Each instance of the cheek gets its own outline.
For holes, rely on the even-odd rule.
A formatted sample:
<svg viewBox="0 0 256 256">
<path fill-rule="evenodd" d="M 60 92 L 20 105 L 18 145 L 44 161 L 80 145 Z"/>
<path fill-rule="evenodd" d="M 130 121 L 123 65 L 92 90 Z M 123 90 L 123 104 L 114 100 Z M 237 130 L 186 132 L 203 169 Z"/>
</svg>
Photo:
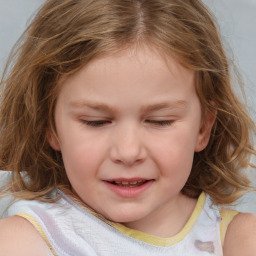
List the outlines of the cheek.
<svg viewBox="0 0 256 256">
<path fill-rule="evenodd" d="M 71 181 L 74 176 L 74 178 L 81 179 L 97 174 L 97 170 L 98 170 L 103 160 L 104 152 L 104 147 L 100 144 L 99 140 L 91 140 L 82 136 L 72 136 L 62 142 L 61 147 L 62 156 L 65 168 L 68 175 Z"/>
<path fill-rule="evenodd" d="M 80 170 L 81 169 L 90 169 L 94 166 L 100 161 L 100 153 L 97 149 L 96 147 L 92 147 L 77 145 L 79 146 L 72 148 L 71 146 L 69 149 L 64 151 L 62 149 L 62 155 L 64 163 L 66 169 L 72 169 L 74 172 L 76 168 Z"/>
<path fill-rule="evenodd" d="M 165 175 L 169 175 L 170 173 L 177 174 L 182 174 L 186 176 L 190 173 L 192 166 L 194 154 L 195 136 L 188 132 L 184 132 L 177 133 L 166 137 L 160 140 L 152 142 L 152 148 L 155 151 L 151 153 L 154 158 L 155 162 L 159 165 L 161 170 L 165 170 Z"/>
<path fill-rule="evenodd" d="M 83 198 L 87 194 L 94 188 L 94 183 L 97 178 L 99 168 L 98 164 L 99 162 L 98 155 L 93 149 L 83 147 L 83 148 L 79 147 L 74 150 L 70 150 L 67 154 L 63 154 L 63 160 L 66 172 L 67 175 L 73 189 L 79 196 Z"/>
</svg>

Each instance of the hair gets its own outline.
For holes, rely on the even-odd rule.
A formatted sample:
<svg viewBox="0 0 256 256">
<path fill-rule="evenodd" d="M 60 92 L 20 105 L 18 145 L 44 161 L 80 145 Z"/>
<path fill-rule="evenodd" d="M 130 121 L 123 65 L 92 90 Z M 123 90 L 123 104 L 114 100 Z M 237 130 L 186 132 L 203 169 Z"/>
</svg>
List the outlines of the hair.
<svg viewBox="0 0 256 256">
<path fill-rule="evenodd" d="M 53 0 L 46 0 L 22 36 L 11 59 L 1 82 L 2 89 L 0 111 L 0 168 L 4 170 L 12 170 L 12 179 L 6 188 L 20 198 L 30 199 L 49 200 L 46 196 L 56 188 L 70 188 L 60 152 L 56 152 L 50 146 L 47 138 L 49 130 L 56 134 L 54 119 L 55 104 L 62 81 L 95 58 L 137 45 L 150 45 L 166 55 L 170 54 L 184 66 L 194 71 L 196 75 L 195 87 L 202 107 L 202 112 L 209 111 L 217 112 L 216 119 L 208 145 L 203 151 L 195 153 L 191 174 L 182 191 L 185 195 L 195 198 L 203 191 L 212 196 L 214 204 L 229 204 L 240 197 L 243 191 L 250 189 L 249 182 L 240 171 L 249 166 L 251 155 L 255 155 L 250 135 L 255 131 L 255 127 L 240 100 L 235 96 L 228 59 L 224 51 L 214 17 L 205 5 L 199 0 Z"/>
</svg>

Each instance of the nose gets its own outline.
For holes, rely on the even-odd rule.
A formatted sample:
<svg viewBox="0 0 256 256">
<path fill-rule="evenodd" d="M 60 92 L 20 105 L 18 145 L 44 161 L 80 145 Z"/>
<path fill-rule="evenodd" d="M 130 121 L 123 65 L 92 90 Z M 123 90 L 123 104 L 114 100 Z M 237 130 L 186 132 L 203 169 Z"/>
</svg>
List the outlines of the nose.
<svg viewBox="0 0 256 256">
<path fill-rule="evenodd" d="M 112 161 L 118 164 L 122 164 L 126 166 L 132 166 L 136 164 L 144 162 L 147 156 L 146 148 L 143 142 L 144 138 L 143 133 L 139 128 L 134 125 L 128 125 L 130 126 L 120 127 L 116 129 L 112 137 L 112 141 L 110 151 L 110 157 Z"/>
</svg>

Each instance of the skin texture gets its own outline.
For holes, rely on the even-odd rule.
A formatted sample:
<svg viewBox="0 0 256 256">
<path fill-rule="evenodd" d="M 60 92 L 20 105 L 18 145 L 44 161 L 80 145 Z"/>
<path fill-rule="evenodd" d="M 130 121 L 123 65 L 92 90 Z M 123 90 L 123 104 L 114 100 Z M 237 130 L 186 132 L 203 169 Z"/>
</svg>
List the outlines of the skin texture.
<svg viewBox="0 0 256 256">
<path fill-rule="evenodd" d="M 252 256 L 256 255 L 256 217 L 254 214 L 246 213 L 240 213 L 233 219 L 228 228 L 227 231 L 224 243 L 224 256 L 241 256 L 239 255 L 248 256 Z"/>
<path fill-rule="evenodd" d="M 184 185 L 190 173 L 194 152 L 202 150 L 207 145 L 212 125 L 215 118 L 213 114 L 209 113 L 202 119 L 199 101 L 194 88 L 194 73 L 180 66 L 174 59 L 169 58 L 167 62 L 157 53 L 147 48 L 132 50 L 95 60 L 72 76 L 63 84 L 57 101 L 56 114 L 57 138 L 49 133 L 49 142 L 54 149 L 62 152 L 65 166 L 74 191 L 81 200 L 109 219 L 120 222 L 129 227 L 162 237 L 169 237 L 178 233 L 190 216 L 196 202 L 181 195 L 180 190 Z M 28 255 L 50 256 L 50 251 L 36 229 L 27 221 L 20 217 L 15 216 L 0 221 L 0 240 L 1 256 Z M 224 245 L 224 256 L 255 256 L 256 224 L 256 219 L 254 215 L 248 214 L 238 214 L 228 227 Z M 110 190 L 105 180 L 121 178 L 121 179 L 134 178 L 152 180 L 150 186 L 138 195 L 130 197 L 123 197 Z"/>
<path fill-rule="evenodd" d="M 1 256 L 36 256 L 34 255 L 41 256 L 47 256 L 51 255 L 50 249 L 47 246 L 47 245 L 35 228 L 26 220 L 18 216 L 14 216 L 9 218 L 0 220 L 0 238 Z"/>
<path fill-rule="evenodd" d="M 83 202 L 105 217 L 116 222 L 120 222 L 129 227 L 163 237 L 168 237 L 177 233 L 188 219 L 195 205 L 195 200 L 186 197 L 180 193 L 187 180 L 191 170 L 194 152 L 202 150 L 207 144 L 212 124 L 214 120 L 210 114 L 202 121 L 200 103 L 194 87 L 194 72 L 183 67 L 171 57 L 166 60 L 158 53 L 152 49 L 144 48 L 133 48 L 95 60 L 70 77 L 62 84 L 56 106 L 55 118 L 58 138 L 50 135 L 50 143 L 55 150 L 61 151 L 66 171 L 74 191 Z M 113 192 L 106 181 L 146 180 L 150 182 L 146 190 L 136 196 L 128 197 Z M 173 230 L 165 230 L 169 226 L 173 226 Z"/>
</svg>

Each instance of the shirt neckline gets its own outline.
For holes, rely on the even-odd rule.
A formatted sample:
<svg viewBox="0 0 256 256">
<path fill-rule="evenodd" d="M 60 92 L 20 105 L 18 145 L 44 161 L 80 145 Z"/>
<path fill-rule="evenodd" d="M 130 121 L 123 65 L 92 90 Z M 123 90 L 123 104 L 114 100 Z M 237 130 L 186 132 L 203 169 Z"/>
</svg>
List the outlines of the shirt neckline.
<svg viewBox="0 0 256 256">
<path fill-rule="evenodd" d="M 167 247 L 171 246 L 180 242 L 187 236 L 194 226 L 200 215 L 204 207 L 206 199 L 206 195 L 203 191 L 200 195 L 198 199 L 195 207 L 190 217 L 180 232 L 173 236 L 168 238 L 163 238 L 151 235 L 144 232 L 132 229 L 127 227 L 120 223 L 113 222 L 105 218 L 101 215 L 97 213 L 89 207 L 80 203 L 76 200 L 74 201 L 71 196 L 66 195 L 63 191 L 59 190 L 60 194 L 66 198 L 66 200 L 70 201 L 78 207 L 90 213 L 123 234 L 134 239 L 156 246 Z"/>
</svg>

